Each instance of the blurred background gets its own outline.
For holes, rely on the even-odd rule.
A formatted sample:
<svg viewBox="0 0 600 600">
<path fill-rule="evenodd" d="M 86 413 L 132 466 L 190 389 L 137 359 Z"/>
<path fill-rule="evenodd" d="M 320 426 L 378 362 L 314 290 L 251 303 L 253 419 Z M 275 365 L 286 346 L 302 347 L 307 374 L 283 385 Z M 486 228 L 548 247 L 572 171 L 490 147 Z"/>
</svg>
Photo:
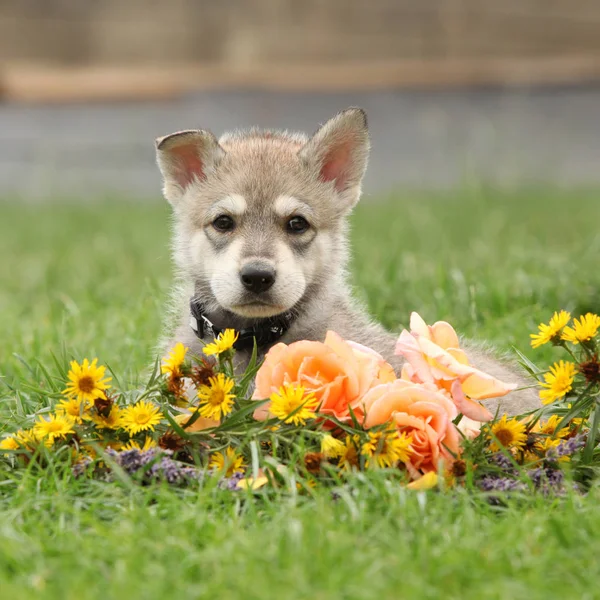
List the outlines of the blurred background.
<svg viewBox="0 0 600 600">
<path fill-rule="evenodd" d="M 595 184 L 600 180 L 600 13 L 599 0 L 295 0 L 0 0 L 0 196 L 27 199 L 98 197 L 116 193 L 133 198 L 159 197 L 160 182 L 154 163 L 153 139 L 181 128 L 208 128 L 218 134 L 227 129 L 255 125 L 311 131 L 335 112 L 353 104 L 368 110 L 374 150 L 365 188 L 368 197 L 396 188 L 436 189 L 458 187 L 472 180 L 510 186 L 539 182 L 564 186 Z"/>
</svg>

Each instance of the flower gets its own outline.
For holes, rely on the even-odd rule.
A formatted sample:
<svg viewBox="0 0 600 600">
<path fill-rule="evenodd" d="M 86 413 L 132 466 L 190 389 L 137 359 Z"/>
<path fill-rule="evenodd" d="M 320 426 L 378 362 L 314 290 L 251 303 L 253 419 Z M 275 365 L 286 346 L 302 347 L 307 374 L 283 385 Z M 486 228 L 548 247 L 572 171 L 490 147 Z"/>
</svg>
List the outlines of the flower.
<svg viewBox="0 0 600 600">
<path fill-rule="evenodd" d="M 527 437 L 525 424 L 513 418 L 509 420 L 506 414 L 501 419 L 492 425 L 491 430 L 496 439 L 491 443 L 490 448 L 493 451 L 500 451 L 501 448 L 510 449 L 508 448 L 523 449 L 527 441 Z"/>
<path fill-rule="evenodd" d="M 345 445 L 341 440 L 339 440 L 328 434 L 325 434 L 321 439 L 321 451 L 323 455 L 327 458 L 335 458 L 340 457 L 344 453 Z"/>
<path fill-rule="evenodd" d="M 540 384 L 545 389 L 540 392 L 540 398 L 544 404 L 549 404 L 565 396 L 571 390 L 577 370 L 576 366 L 572 363 L 561 360 L 549 368 L 549 373 L 544 374 L 544 378 L 545 382 Z"/>
<path fill-rule="evenodd" d="M 63 392 L 70 398 L 76 398 L 81 401 L 91 402 L 98 398 L 105 398 L 105 390 L 111 386 L 107 384 L 112 380 L 105 377 L 106 366 L 97 366 L 97 358 L 90 363 L 86 357 L 81 365 L 75 361 L 70 362 L 71 369 L 68 374 L 69 382 L 67 386 Z"/>
<path fill-rule="evenodd" d="M 248 478 L 242 479 L 237 482 L 237 489 L 248 490 L 254 491 L 260 488 L 269 483 L 268 477 L 264 475 L 260 475 L 255 478 Z"/>
<path fill-rule="evenodd" d="M 11 435 L 4 438 L 0 443 L 0 450 L 17 450 L 20 446 L 18 442 L 14 436 Z"/>
<path fill-rule="evenodd" d="M 186 411 L 174 417 L 175 422 L 188 432 L 195 432 L 219 426 L 219 421 L 198 416 L 194 420 L 189 426 L 188 423 L 197 412 Z"/>
<path fill-rule="evenodd" d="M 278 392 L 273 393 L 270 398 L 271 401 L 270 412 L 273 416 L 287 423 L 292 423 L 297 426 L 305 424 L 308 419 L 314 419 L 319 402 L 313 393 L 307 393 L 302 386 L 287 385 L 280 388 Z"/>
<path fill-rule="evenodd" d="M 198 391 L 198 397 L 200 401 L 198 410 L 201 416 L 211 419 L 217 420 L 232 412 L 235 395 L 230 392 L 234 386 L 234 381 L 226 377 L 222 372 L 213 377 L 209 378 L 209 385 L 200 387 Z"/>
<path fill-rule="evenodd" d="M 366 463 L 366 467 L 370 467 L 372 463 L 371 459 L 375 459 L 374 463 L 383 468 L 390 468 L 395 466 L 400 462 L 404 463 L 408 460 L 411 452 L 410 444 L 413 439 L 404 432 L 400 434 L 396 429 L 387 431 L 369 432 L 369 440 L 362 445 L 361 454 L 368 457 Z"/>
<path fill-rule="evenodd" d="M 209 463 L 209 467 L 225 474 L 226 477 L 231 477 L 237 473 L 244 473 L 246 466 L 244 462 L 243 456 L 240 455 L 232 448 L 228 446 L 225 452 L 216 452 L 211 455 L 211 459 Z"/>
<path fill-rule="evenodd" d="M 561 337 L 561 339 L 575 344 L 593 339 L 597 334 L 600 327 L 600 316 L 592 313 L 588 313 L 585 315 L 580 317 L 580 319 L 574 319 L 573 327 L 565 327 Z"/>
<path fill-rule="evenodd" d="M 585 378 L 588 383 L 600 383 L 600 362 L 598 361 L 598 357 L 595 353 L 591 359 L 580 364 L 579 365 L 579 369 Z"/>
<path fill-rule="evenodd" d="M 57 413 L 63 413 L 71 417 L 75 423 L 79 424 L 83 423 L 84 418 L 87 418 L 86 412 L 90 405 L 87 401 L 76 399 L 78 398 L 72 398 L 63 400 L 56 406 Z"/>
<path fill-rule="evenodd" d="M 50 446 L 54 443 L 56 439 L 65 439 L 68 434 L 74 433 L 74 420 L 66 414 L 60 414 L 58 415 L 50 414 L 47 419 L 41 416 L 34 426 L 34 432 L 38 439 L 45 439 L 46 445 Z"/>
<path fill-rule="evenodd" d="M 406 487 L 411 490 L 422 491 L 431 489 L 437 486 L 439 478 L 437 473 L 433 471 L 430 471 L 418 479 L 409 483 Z"/>
<path fill-rule="evenodd" d="M 217 338 L 215 338 L 213 342 L 204 346 L 203 353 L 208 356 L 215 355 L 219 355 L 231 349 L 235 343 L 239 335 L 232 329 L 226 329 L 225 331 L 219 334 Z"/>
<path fill-rule="evenodd" d="M 343 470 L 350 471 L 359 467 L 359 460 L 358 445 L 360 441 L 360 437 L 357 433 L 351 436 L 347 435 L 345 438 L 343 451 L 340 455 L 338 464 Z"/>
<path fill-rule="evenodd" d="M 458 416 L 458 411 L 451 399 L 441 392 L 422 385 L 402 380 L 398 380 L 391 383 L 378 386 L 369 391 L 363 399 L 366 414 L 365 427 L 369 428 L 390 422 L 400 433 L 404 433 L 411 438 L 411 451 L 405 463 L 412 478 L 416 479 L 425 473 L 438 470 L 439 462 L 444 461 L 449 467 L 459 452 L 459 437 L 458 432 L 452 421 Z"/>
<path fill-rule="evenodd" d="M 145 451 L 158 446 L 155 440 L 149 436 L 146 436 L 143 446 L 140 446 L 138 442 L 134 440 L 131 440 L 121 448 L 123 451 L 128 450 L 136 449 L 141 451 Z"/>
<path fill-rule="evenodd" d="M 147 430 L 154 431 L 156 425 L 160 423 L 162 416 L 159 407 L 149 402 L 141 400 L 134 405 L 129 406 L 122 411 L 122 417 L 121 426 L 125 428 L 131 435 Z"/>
<path fill-rule="evenodd" d="M 473 440 L 480 434 L 481 428 L 482 423 L 469 418 L 463 415 L 463 416 L 457 426 L 457 428 L 461 433 L 467 440 Z"/>
<path fill-rule="evenodd" d="M 411 331 L 403 330 L 396 345 L 396 354 L 404 356 L 408 362 L 403 366 L 401 378 L 414 383 L 434 385 L 440 390 L 451 397 L 459 412 L 473 420 L 483 422 L 491 420 L 493 415 L 478 401 L 503 396 L 516 388 L 515 384 L 507 384 L 470 365 L 468 357 L 459 347 L 459 341 L 455 331 L 450 324 L 440 321 L 429 327 L 417 313 L 412 312 L 410 322 Z"/>
<path fill-rule="evenodd" d="M 38 444 L 41 438 L 35 431 L 34 428 L 24 430 L 20 430 L 15 433 L 14 436 L 19 445 L 29 450 L 33 450 Z"/>
<path fill-rule="evenodd" d="M 300 341 L 288 345 L 281 343 L 277 344 L 270 349 L 256 377 L 256 385 L 253 399 L 262 400 L 269 398 L 285 385 L 301 386 L 308 392 L 314 393 L 320 405 L 319 413 L 331 415 L 342 421 L 349 421 L 351 407 L 358 418 L 362 418 L 361 400 L 365 393 L 376 385 L 392 381 L 396 378 L 392 367 L 377 353 L 370 349 L 355 343 L 344 341 L 336 332 L 328 331 L 324 342 Z M 270 404 L 265 402 L 254 413 L 255 418 L 261 420 L 269 418 Z"/>
<path fill-rule="evenodd" d="M 549 322 L 549 324 L 540 324 L 538 327 L 538 334 L 530 334 L 531 340 L 531 345 L 533 348 L 537 348 L 549 342 L 557 342 L 560 338 L 560 334 L 563 328 L 567 325 L 571 318 L 570 313 L 562 309 L 559 313 L 555 312 Z"/>
<path fill-rule="evenodd" d="M 570 435 L 570 431 L 568 427 L 564 427 L 557 431 L 557 428 L 562 418 L 557 415 L 552 415 L 547 421 L 543 422 L 539 419 L 531 430 L 532 433 L 537 433 L 559 438 L 563 438 Z"/>
<path fill-rule="evenodd" d="M 99 412 L 91 417 L 94 424 L 99 428 L 112 429 L 118 429 L 124 426 L 123 421 L 124 412 L 116 405 L 113 404 L 110 408 L 109 414 L 105 415 Z"/>
<path fill-rule="evenodd" d="M 178 342 L 171 350 L 168 356 L 162 360 L 161 373 L 166 374 L 171 378 L 179 378 L 183 376 L 181 369 L 187 353 L 189 349 L 180 342 Z"/>
</svg>

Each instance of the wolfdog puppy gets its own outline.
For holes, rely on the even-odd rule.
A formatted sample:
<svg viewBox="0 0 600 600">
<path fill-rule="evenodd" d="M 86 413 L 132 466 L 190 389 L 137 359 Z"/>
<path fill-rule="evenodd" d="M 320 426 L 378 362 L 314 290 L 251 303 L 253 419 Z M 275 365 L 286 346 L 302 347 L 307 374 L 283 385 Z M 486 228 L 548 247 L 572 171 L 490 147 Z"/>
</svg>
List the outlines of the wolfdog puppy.
<svg viewBox="0 0 600 600">
<path fill-rule="evenodd" d="M 173 301 L 174 335 L 168 341 L 169 347 L 179 340 L 200 355 L 203 345 L 224 328 L 235 328 L 240 334 L 236 347 L 241 369 L 247 361 L 255 340 L 263 356 L 274 343 L 302 340 L 323 340 L 328 330 L 375 349 L 398 370 L 403 362 L 394 352 L 396 337 L 371 320 L 366 311 L 353 300 L 347 281 L 348 242 L 347 217 L 361 196 L 361 184 L 367 165 L 370 145 L 365 111 L 351 107 L 328 120 L 312 137 L 297 133 L 251 130 L 226 134 L 218 139 L 207 130 L 180 131 L 156 140 L 158 166 L 164 179 L 164 195 L 173 207 L 173 255 L 181 279 Z M 514 368 L 476 348 L 467 348 L 474 365 L 504 381 L 524 383 L 520 374 Z M 515 413 L 539 406 L 535 393 L 525 389 L 502 399 L 501 410 Z M 488 408 L 495 410 L 497 403 L 488 401 Z"/>
</svg>

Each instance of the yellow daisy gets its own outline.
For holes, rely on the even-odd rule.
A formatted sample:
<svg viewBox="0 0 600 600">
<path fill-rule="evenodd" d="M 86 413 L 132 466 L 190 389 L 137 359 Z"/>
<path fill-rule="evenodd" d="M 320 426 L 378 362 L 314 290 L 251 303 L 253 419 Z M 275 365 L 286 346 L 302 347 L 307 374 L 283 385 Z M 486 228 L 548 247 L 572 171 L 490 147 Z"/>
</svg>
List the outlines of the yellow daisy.
<svg viewBox="0 0 600 600">
<path fill-rule="evenodd" d="M 545 389 L 540 392 L 540 398 L 544 404 L 549 404 L 565 396 L 571 390 L 577 370 L 576 366 L 572 363 L 561 360 L 550 367 L 549 372 L 544 375 L 545 382 L 540 384 Z"/>
<path fill-rule="evenodd" d="M 502 448 L 506 449 L 513 448 L 520 450 L 524 447 L 527 440 L 526 428 L 524 424 L 514 418 L 509 420 L 506 414 L 498 421 L 492 425 L 491 430 L 496 439 L 491 443 L 490 448 L 493 451 L 498 451 Z"/>
<path fill-rule="evenodd" d="M 239 336 L 233 329 L 226 329 L 225 331 L 219 334 L 217 338 L 215 338 L 213 342 L 204 346 L 203 353 L 208 356 L 213 355 L 219 355 L 231 349 Z"/>
<path fill-rule="evenodd" d="M 212 454 L 209 464 L 209 468 L 214 469 L 225 474 L 226 477 L 230 477 L 237 473 L 243 473 L 246 466 L 244 462 L 243 456 L 239 455 L 233 448 L 228 447 L 225 452 L 217 452 Z"/>
<path fill-rule="evenodd" d="M 286 385 L 270 396 L 270 413 L 286 423 L 292 423 L 297 426 L 305 424 L 308 419 L 312 419 L 316 417 L 316 410 L 319 404 L 318 400 L 313 393 L 306 393 L 302 386 Z"/>
<path fill-rule="evenodd" d="M 63 400 L 57 405 L 56 410 L 57 414 L 65 414 L 72 418 L 76 424 L 81 424 L 84 419 L 88 419 L 89 415 L 87 411 L 90 405 L 87 401 L 80 400 L 76 398 L 72 398 Z"/>
<path fill-rule="evenodd" d="M 556 311 L 550 320 L 549 324 L 540 324 L 538 328 L 538 334 L 530 334 L 531 340 L 531 345 L 534 349 L 549 342 L 555 342 L 559 340 L 561 331 L 568 323 L 570 320 L 571 316 L 569 312 L 562 310 L 558 314 Z"/>
<path fill-rule="evenodd" d="M 136 440 L 131 440 L 126 444 L 122 448 L 122 450 L 129 450 L 136 449 L 142 451 L 146 451 L 152 448 L 158 447 L 155 440 L 149 436 L 146 436 L 143 446 L 141 446 Z"/>
<path fill-rule="evenodd" d="M 129 406 L 122 411 L 122 422 L 121 426 L 125 428 L 131 435 L 147 430 L 154 431 L 156 425 L 160 423 L 162 415 L 158 406 L 146 401 L 139 401 L 138 403 Z"/>
<path fill-rule="evenodd" d="M 345 444 L 341 441 L 328 434 L 327 434 L 322 437 L 321 442 L 321 451 L 323 455 L 327 458 L 336 458 L 341 456 L 344 452 L 345 448 Z"/>
<path fill-rule="evenodd" d="M 580 320 L 574 318 L 573 327 L 565 327 L 561 339 L 568 341 L 574 344 L 591 340 L 596 336 L 600 327 L 600 316 L 588 312 L 586 315 L 580 317 Z"/>
<path fill-rule="evenodd" d="M 557 415 L 553 415 L 545 422 L 538 421 L 531 430 L 532 433 L 537 433 L 552 436 L 558 438 L 563 438 L 568 436 L 570 432 L 568 427 L 564 427 L 557 431 L 556 429 L 562 418 Z"/>
<path fill-rule="evenodd" d="M 181 368 L 185 360 L 186 355 L 189 349 L 180 342 L 178 342 L 172 349 L 167 357 L 162 360 L 161 371 L 163 374 L 167 374 L 172 378 L 178 378 L 183 376 Z"/>
<path fill-rule="evenodd" d="M 366 463 L 366 467 L 376 464 L 381 468 L 390 468 L 396 466 L 399 462 L 403 462 L 407 461 L 410 455 L 412 438 L 405 433 L 400 434 L 395 430 L 387 430 L 389 431 L 369 432 L 369 440 L 362 445 L 361 454 L 368 457 Z"/>
<path fill-rule="evenodd" d="M 345 444 L 343 452 L 340 456 L 338 465 L 344 470 L 349 471 L 359 468 L 359 456 L 357 447 L 361 437 L 357 434 L 352 435 L 354 436 L 347 435 L 345 439 Z"/>
<path fill-rule="evenodd" d="M 201 416 L 209 419 L 218 420 L 232 411 L 233 407 L 233 399 L 236 397 L 231 392 L 234 387 L 234 381 L 226 377 L 222 372 L 213 377 L 209 377 L 209 385 L 201 386 L 198 391 L 199 405 L 198 411 Z"/>
<path fill-rule="evenodd" d="M 67 415 L 63 414 L 56 415 L 50 414 L 47 419 L 41 415 L 39 419 L 34 425 L 34 432 L 37 438 L 45 440 L 46 445 L 50 446 L 58 439 L 65 439 L 68 434 L 74 433 L 74 420 Z"/>
<path fill-rule="evenodd" d="M 105 390 L 111 386 L 107 384 L 112 379 L 105 377 L 106 366 L 97 366 L 97 358 L 90 363 L 86 357 L 81 365 L 75 361 L 70 363 L 71 368 L 68 374 L 69 382 L 66 388 L 63 392 L 70 398 L 75 398 L 81 401 L 93 402 L 97 398 L 105 398 Z"/>
<path fill-rule="evenodd" d="M 20 430 L 16 432 L 15 437 L 19 445 L 27 449 L 32 450 L 39 444 L 40 438 L 35 432 L 34 428 L 24 430 Z"/>
<path fill-rule="evenodd" d="M 18 442 L 13 435 L 4 438 L 0 443 L 0 450 L 17 450 L 20 446 Z"/>
<path fill-rule="evenodd" d="M 96 414 L 91 417 L 92 420 L 97 427 L 107 429 L 118 429 L 123 426 L 123 411 L 118 406 L 113 404 L 110 411 L 107 416 L 100 414 Z"/>
</svg>

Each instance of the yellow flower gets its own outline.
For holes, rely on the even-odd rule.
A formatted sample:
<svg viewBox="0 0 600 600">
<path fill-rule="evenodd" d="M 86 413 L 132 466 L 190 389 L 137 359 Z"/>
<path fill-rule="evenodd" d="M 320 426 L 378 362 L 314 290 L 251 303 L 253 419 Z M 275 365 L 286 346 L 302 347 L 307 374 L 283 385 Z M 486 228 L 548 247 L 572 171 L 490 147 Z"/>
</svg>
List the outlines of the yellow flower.
<svg viewBox="0 0 600 600">
<path fill-rule="evenodd" d="M 403 462 L 407 461 L 411 452 L 411 446 L 412 438 L 405 433 L 399 434 L 396 429 L 392 430 L 375 432 L 369 432 L 369 440 L 362 445 L 361 454 L 368 457 L 366 464 L 367 467 L 376 464 L 381 468 L 390 468 L 395 466 L 399 462 Z M 375 463 L 371 462 L 374 457 Z"/>
<path fill-rule="evenodd" d="M 90 405 L 87 401 L 76 399 L 78 398 L 70 398 L 72 399 L 63 400 L 57 405 L 56 410 L 57 414 L 65 414 L 72 418 L 76 424 L 81 424 L 85 418 L 89 418 L 89 416 L 86 412 Z"/>
<path fill-rule="evenodd" d="M 531 334 L 531 347 L 536 348 L 552 341 L 558 341 L 560 332 L 568 323 L 571 317 L 571 315 L 567 311 L 561 310 L 560 313 L 555 312 L 550 320 L 549 324 L 540 324 L 538 328 L 539 332 L 536 334 Z"/>
<path fill-rule="evenodd" d="M 531 430 L 532 433 L 537 433 L 551 436 L 557 438 L 564 438 L 570 434 L 569 427 L 564 427 L 556 432 L 556 429 L 562 418 L 557 415 L 553 415 L 545 422 L 538 421 Z"/>
<path fill-rule="evenodd" d="M 357 433 L 352 436 L 347 435 L 345 439 L 345 446 L 343 452 L 340 456 L 339 465 L 343 470 L 350 471 L 359 467 L 359 457 L 357 449 L 357 446 L 360 441 L 360 437 Z"/>
<path fill-rule="evenodd" d="M 132 435 L 147 430 L 154 431 L 156 425 L 160 423 L 162 416 L 159 407 L 147 401 L 140 401 L 134 405 L 130 405 L 122 411 L 122 426 Z"/>
<path fill-rule="evenodd" d="M 123 446 L 122 450 L 131 450 L 136 449 L 142 451 L 146 451 L 152 448 L 157 447 L 157 444 L 155 440 L 149 436 L 146 436 L 143 446 L 140 446 L 138 442 L 134 440 L 130 440 L 128 443 Z"/>
<path fill-rule="evenodd" d="M 228 447 L 225 453 L 221 452 L 212 453 L 209 468 L 214 469 L 220 472 L 224 472 L 226 477 L 230 477 L 237 473 L 243 473 L 246 466 L 244 462 L 243 456 L 239 455 L 233 448 Z"/>
<path fill-rule="evenodd" d="M 571 390 L 577 370 L 576 366 L 572 363 L 561 360 L 550 367 L 549 372 L 544 375 L 545 383 L 539 384 L 546 389 L 540 391 L 540 398 L 544 404 L 549 404 L 565 396 Z"/>
<path fill-rule="evenodd" d="M 233 408 L 233 400 L 236 396 L 230 392 L 234 386 L 234 381 L 226 377 L 222 372 L 213 377 L 209 377 L 209 386 L 201 386 L 198 392 L 198 397 L 200 401 L 198 411 L 202 417 L 217 420 L 231 412 Z"/>
<path fill-rule="evenodd" d="M 321 442 L 321 451 L 323 455 L 327 458 L 333 458 L 340 457 L 344 453 L 345 449 L 345 444 L 341 441 L 328 434 L 327 434 L 322 437 Z"/>
<path fill-rule="evenodd" d="M 161 367 L 161 373 L 167 374 L 172 378 L 177 378 L 182 377 L 181 367 L 184 362 L 188 348 L 184 346 L 181 342 L 178 342 L 172 349 L 167 357 L 163 359 Z"/>
<path fill-rule="evenodd" d="M 101 414 L 97 414 L 91 417 L 95 425 L 100 428 L 111 429 L 118 429 L 123 426 L 123 412 L 117 405 L 113 404 L 109 413 L 107 416 Z"/>
<path fill-rule="evenodd" d="M 17 450 L 20 446 L 18 442 L 13 435 L 6 437 L 0 442 L 0 450 Z"/>
<path fill-rule="evenodd" d="M 506 413 L 499 422 L 498 421 L 492 425 L 491 430 L 498 441 L 494 440 L 490 446 L 491 451 L 498 451 L 502 448 L 507 449 L 509 448 L 522 449 L 525 445 L 527 438 L 526 429 L 524 424 L 515 419 L 508 420 Z"/>
<path fill-rule="evenodd" d="M 301 386 L 286 385 L 271 395 L 270 413 L 286 423 L 292 423 L 297 426 L 305 424 L 307 420 L 316 417 L 316 410 L 319 404 L 318 400 L 313 393 L 306 394 L 305 389 Z"/>
<path fill-rule="evenodd" d="M 69 382 L 66 388 L 63 392 L 70 398 L 75 398 L 81 401 L 91 402 L 97 398 L 105 398 L 105 390 L 111 386 L 107 384 L 112 379 L 105 377 L 106 366 L 97 366 L 97 358 L 90 363 L 86 357 L 81 365 L 75 361 L 70 363 L 71 368 L 68 374 Z"/>
<path fill-rule="evenodd" d="M 34 433 L 38 439 L 45 439 L 46 446 L 51 446 L 56 439 L 65 439 L 68 434 L 74 433 L 74 420 L 67 415 L 63 414 L 56 415 L 50 414 L 47 419 L 41 416 L 34 426 Z"/>
<path fill-rule="evenodd" d="M 15 437 L 20 446 L 24 447 L 31 450 L 36 446 L 40 440 L 40 437 L 35 433 L 34 428 L 24 430 L 20 430 L 16 432 Z"/>
<path fill-rule="evenodd" d="M 427 490 L 431 489 L 437 486 L 439 478 L 438 474 L 433 471 L 427 473 L 418 479 L 406 485 L 408 489 L 420 491 Z"/>
<path fill-rule="evenodd" d="M 600 327 L 600 316 L 588 312 L 586 315 L 580 317 L 580 319 L 574 319 L 573 327 L 565 327 L 561 339 L 568 341 L 574 344 L 591 340 L 596 336 Z"/>
<path fill-rule="evenodd" d="M 219 355 L 231 349 L 239 336 L 233 329 L 226 329 L 225 331 L 219 334 L 217 338 L 215 338 L 213 342 L 204 346 L 203 353 L 208 356 L 213 355 Z"/>
<path fill-rule="evenodd" d="M 245 490 L 249 489 L 253 491 L 258 489 L 269 483 L 268 477 L 264 475 L 259 475 L 256 479 L 252 478 L 248 478 L 240 480 L 237 484 L 237 488 L 240 489 Z"/>
</svg>

